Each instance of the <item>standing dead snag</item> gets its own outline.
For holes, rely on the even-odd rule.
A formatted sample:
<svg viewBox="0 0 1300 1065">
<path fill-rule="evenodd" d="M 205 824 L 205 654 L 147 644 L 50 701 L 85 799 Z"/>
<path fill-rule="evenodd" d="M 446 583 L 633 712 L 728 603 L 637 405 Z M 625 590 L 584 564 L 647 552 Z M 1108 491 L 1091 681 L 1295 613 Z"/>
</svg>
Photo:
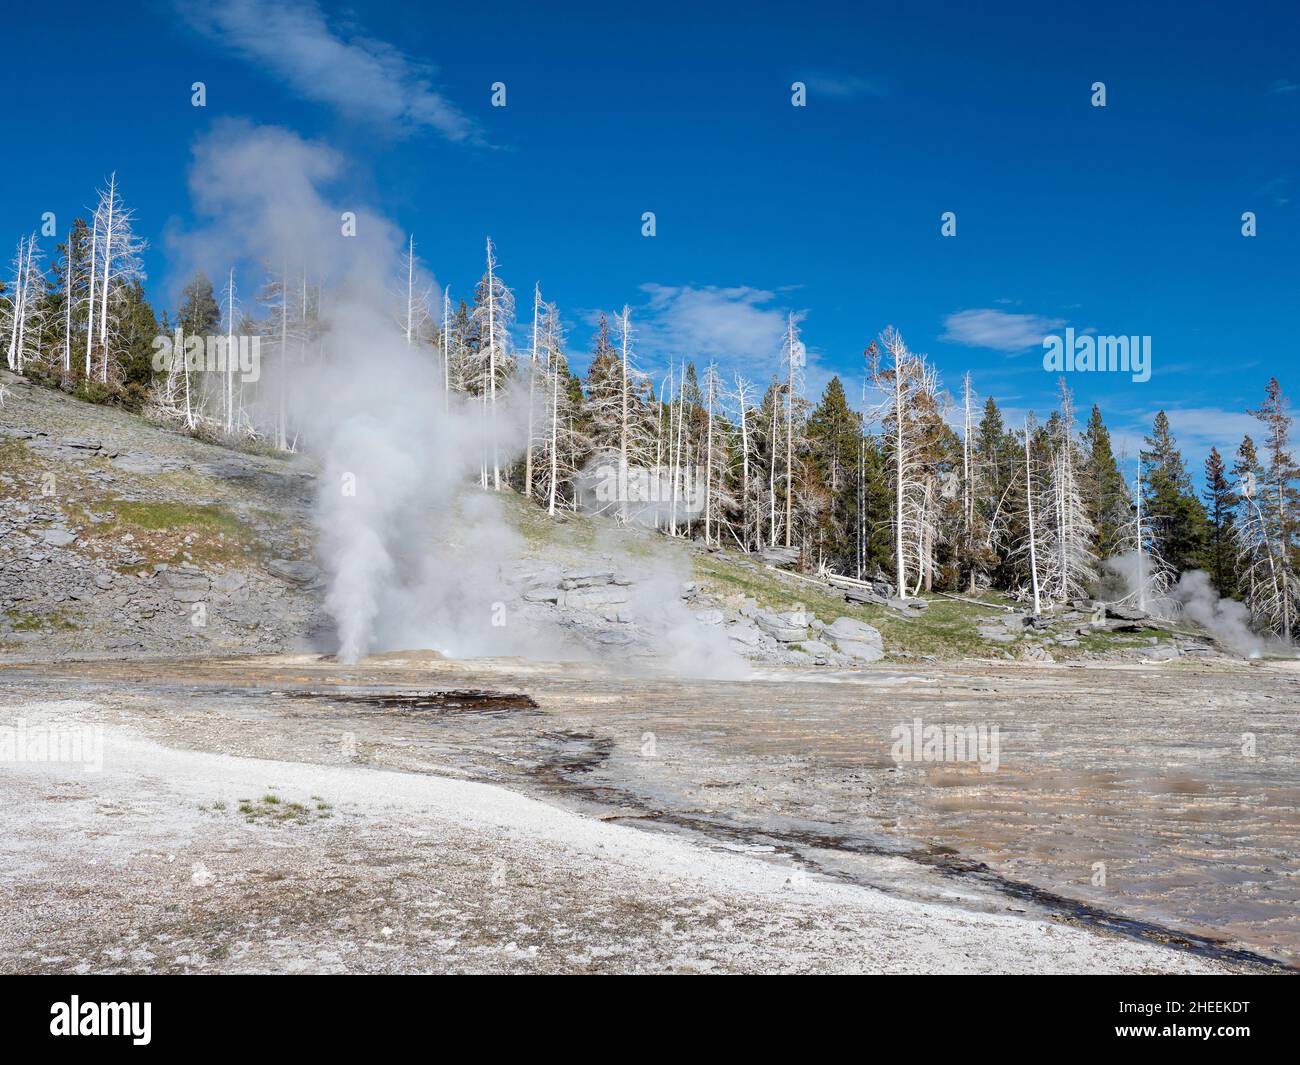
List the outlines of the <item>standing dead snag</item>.
<svg viewBox="0 0 1300 1065">
<path fill-rule="evenodd" d="M 936 449 L 939 443 L 946 401 L 939 388 L 938 374 L 924 357 L 910 353 L 897 330 L 890 326 L 882 335 L 879 349 L 873 346 L 866 353 L 872 388 L 882 397 L 872 414 L 882 420 L 891 460 L 895 506 L 893 517 L 895 568 L 898 595 L 905 596 L 913 573 L 917 592 L 933 573 L 936 513 L 934 486 L 937 472 Z M 882 348 L 889 361 L 886 365 L 881 355 Z"/>
<path fill-rule="evenodd" d="M 1278 379 L 1271 378 L 1266 389 L 1266 399 L 1260 408 L 1249 412 L 1263 423 L 1263 440 L 1268 462 L 1261 466 L 1250 445 L 1250 470 L 1244 470 L 1240 491 L 1245 514 L 1238 531 L 1240 564 L 1249 576 L 1248 605 L 1261 626 L 1290 643 L 1300 621 L 1300 579 L 1297 575 L 1296 540 L 1300 532 L 1300 494 L 1294 486 L 1300 472 L 1290 451 L 1289 432 L 1292 422 Z"/>
<path fill-rule="evenodd" d="M 541 303 L 540 282 L 535 282 L 532 323 L 532 340 L 530 358 L 528 393 L 528 405 L 524 493 L 526 498 L 531 498 L 533 485 L 534 421 L 534 400 L 538 361 L 538 341 L 539 315 Z"/>
<path fill-rule="evenodd" d="M 1024 434 L 1025 440 L 1025 477 L 1028 530 L 1028 550 L 1034 615 L 1041 614 L 1041 603 L 1038 570 L 1038 553 L 1035 514 L 1036 505 L 1034 491 L 1031 445 L 1033 433 L 1033 417 L 1030 413 L 1026 418 Z"/>
<path fill-rule="evenodd" d="M 794 421 L 796 396 L 802 381 L 801 368 L 805 360 L 805 347 L 800 339 L 794 314 L 789 314 L 782 356 L 786 371 L 786 439 L 785 544 L 786 548 L 792 547 L 794 463 Z"/>
<path fill-rule="evenodd" d="M 751 386 L 738 372 L 735 376 L 735 391 L 733 395 L 736 403 L 737 415 L 741 437 L 741 465 L 742 471 L 741 494 L 741 545 L 743 550 L 748 551 L 751 542 L 750 501 L 751 490 L 750 473 L 750 437 L 748 425 Z M 757 515 L 755 515 L 755 534 L 757 534 Z"/>
<path fill-rule="evenodd" d="M 501 486 L 501 464 L 499 450 L 497 390 L 513 373 L 513 361 L 509 353 L 509 328 L 514 316 L 514 296 L 498 276 L 494 245 L 489 237 L 486 242 L 486 271 L 479 284 L 472 318 L 481 339 L 477 369 L 481 386 L 480 400 L 488 433 L 491 439 L 491 456 L 484 455 L 482 479 L 483 486 L 487 487 L 489 466 L 493 489 L 499 491 Z"/>
<path fill-rule="evenodd" d="M 1051 562 L 1048 586 L 1053 589 L 1055 598 L 1062 602 L 1085 595 L 1096 577 L 1095 558 L 1092 548 L 1094 529 L 1079 482 L 1077 470 L 1080 462 L 1074 428 L 1073 397 L 1062 379 L 1060 383 L 1061 411 L 1056 423 L 1057 433 L 1053 443 L 1052 482 L 1054 551 L 1050 555 Z"/>
<path fill-rule="evenodd" d="M 101 190 L 99 202 L 95 212 L 95 228 L 99 235 L 96 242 L 100 263 L 98 278 L 99 288 L 98 337 L 101 362 L 100 375 L 101 384 L 110 381 L 110 364 L 115 359 L 110 342 L 114 331 L 110 329 L 109 300 L 125 291 L 127 286 L 145 278 L 140 257 L 147 244 L 133 232 L 134 213 L 125 208 L 113 172 L 107 189 Z M 88 336 L 87 377 L 91 370 L 89 355 L 90 340 Z M 93 334 L 96 324 L 93 320 L 89 331 Z"/>
<path fill-rule="evenodd" d="M 21 374 L 26 363 L 40 357 L 39 341 L 44 321 L 44 302 L 45 276 L 38 264 L 41 255 L 34 232 L 30 237 L 20 239 L 15 260 L 13 289 L 10 313 L 10 336 L 7 353 L 8 369 Z"/>
</svg>

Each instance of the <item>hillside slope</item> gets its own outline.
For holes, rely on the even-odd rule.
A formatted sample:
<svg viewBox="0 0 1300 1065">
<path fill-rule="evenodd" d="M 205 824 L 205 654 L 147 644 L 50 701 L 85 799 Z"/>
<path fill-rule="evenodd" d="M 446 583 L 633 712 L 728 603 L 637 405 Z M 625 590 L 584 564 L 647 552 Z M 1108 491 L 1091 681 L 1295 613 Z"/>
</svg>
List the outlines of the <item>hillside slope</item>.
<svg viewBox="0 0 1300 1065">
<path fill-rule="evenodd" d="M 311 513 L 314 473 L 307 458 L 225 448 L 161 428 L 122 410 L 93 406 L 0 371 L 7 393 L 0 420 L 0 655 L 15 658 L 222 654 L 334 649 L 333 626 L 323 607 L 325 580 L 315 560 Z M 1017 603 L 989 594 L 987 607 L 934 595 L 903 608 L 846 601 L 842 590 L 767 566 L 755 556 L 715 550 L 582 514 L 550 515 L 511 492 L 492 500 L 496 520 L 509 526 L 512 557 L 493 559 L 501 585 L 487 596 L 527 628 L 556 636 L 537 646 L 554 655 L 660 657 L 703 647 L 706 658 L 735 656 L 772 665 L 852 669 L 877 660 L 1021 659 L 1040 662 L 1115 657 L 1148 661 L 1223 659 L 1206 638 L 1137 620 L 1095 627 L 1086 612 L 1065 610 L 1036 627 Z M 463 541 L 462 551 L 475 551 L 476 529 L 430 518 L 430 542 Z M 519 654 L 520 644 L 502 642 L 503 651 Z"/>
</svg>

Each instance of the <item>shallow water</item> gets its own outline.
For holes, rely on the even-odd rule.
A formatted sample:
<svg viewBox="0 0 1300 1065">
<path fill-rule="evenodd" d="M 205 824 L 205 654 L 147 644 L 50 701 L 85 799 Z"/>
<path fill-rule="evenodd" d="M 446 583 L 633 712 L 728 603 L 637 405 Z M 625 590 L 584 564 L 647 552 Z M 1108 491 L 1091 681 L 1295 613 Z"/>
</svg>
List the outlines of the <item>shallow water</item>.
<svg viewBox="0 0 1300 1065">
<path fill-rule="evenodd" d="M 542 793 L 657 830 L 691 830 L 736 846 L 769 848 L 820 871 L 903 892 L 931 890 L 903 875 L 879 873 L 881 856 L 907 859 L 954 877 L 980 877 L 1063 918 L 1155 938 L 1178 931 L 1300 965 L 1300 686 L 1295 675 L 1261 668 L 1226 672 L 1168 669 L 951 667 L 871 672 L 823 680 L 813 675 L 739 683 L 611 676 L 570 664 L 447 662 L 416 656 L 347 667 L 312 659 L 142 664 L 101 663 L 0 671 L 7 688 L 80 687 L 112 702 L 171 742 L 309 761 L 338 759 L 339 736 L 351 736 L 351 760 L 415 771 L 448 772 Z M 894 762 L 891 730 L 919 718 L 926 725 L 998 726 L 999 764 L 995 773 L 969 763 Z M 410 703 L 440 689 L 526 694 L 538 704 L 495 702 L 488 713 L 411 712 Z M 1246 735 L 1253 737 L 1254 755 L 1242 754 Z"/>
</svg>

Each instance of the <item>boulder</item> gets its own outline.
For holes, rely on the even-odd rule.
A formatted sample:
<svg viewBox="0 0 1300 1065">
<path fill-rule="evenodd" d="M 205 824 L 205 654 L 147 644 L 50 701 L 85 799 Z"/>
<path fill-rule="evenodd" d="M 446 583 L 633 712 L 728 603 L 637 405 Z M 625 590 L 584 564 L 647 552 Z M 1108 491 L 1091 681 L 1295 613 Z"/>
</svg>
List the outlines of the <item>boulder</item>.
<svg viewBox="0 0 1300 1065">
<path fill-rule="evenodd" d="M 595 609 L 629 602 L 629 593 L 621 587 L 607 584 L 602 586 L 583 586 L 564 591 L 563 605 L 578 609 Z"/>
<path fill-rule="evenodd" d="M 1143 658 L 1153 661 L 1169 661 L 1180 657 L 1181 652 L 1178 647 L 1172 644 L 1158 644 L 1140 652 Z"/>
<path fill-rule="evenodd" d="M 879 644 L 848 640 L 839 640 L 836 644 L 838 651 L 843 654 L 859 661 L 876 661 L 882 658 L 884 654 L 883 647 Z"/>
<path fill-rule="evenodd" d="M 615 582 L 615 574 L 611 572 L 600 572 L 578 571 L 565 574 L 559 583 L 559 587 L 564 590 L 568 590 L 607 585 Z"/>
<path fill-rule="evenodd" d="M 212 586 L 215 591 L 225 595 L 231 594 L 244 588 L 247 582 L 245 575 L 237 570 L 230 570 L 216 576 L 212 581 Z"/>
<path fill-rule="evenodd" d="M 266 569 L 274 575 L 292 583 L 301 584 L 308 584 L 315 580 L 319 574 L 318 568 L 309 562 L 283 559 L 272 559 L 266 563 Z"/>
<path fill-rule="evenodd" d="M 846 601 L 865 604 L 884 606 L 889 605 L 889 598 L 872 590 L 857 588 L 841 588 Z"/>
<path fill-rule="evenodd" d="M 825 630 L 825 634 L 837 642 L 844 640 L 868 643 L 880 644 L 882 640 L 881 634 L 875 627 L 856 619 L 845 617 L 837 617 Z"/>
<path fill-rule="evenodd" d="M 753 619 L 759 628 L 775 639 L 783 643 L 792 643 L 801 642 L 807 639 L 808 633 L 806 625 L 796 625 L 786 617 L 766 612 L 757 612 Z"/>
<path fill-rule="evenodd" d="M 727 627 L 727 636 L 743 646 L 753 648 L 758 646 L 762 639 L 762 634 L 753 624 L 747 621 L 742 621 Z"/>
<path fill-rule="evenodd" d="M 780 566 L 793 565 L 799 560 L 799 552 L 798 548 L 770 547 L 761 551 L 761 558 L 767 565 Z"/>
<path fill-rule="evenodd" d="M 206 592 L 209 586 L 209 580 L 207 575 L 201 571 L 194 568 L 170 568 L 161 573 L 161 583 L 166 587 L 173 590 L 195 591 Z"/>
<path fill-rule="evenodd" d="M 1117 604 L 1106 604 L 1105 611 L 1108 618 L 1131 622 L 1144 621 L 1150 617 L 1149 613 L 1133 606 Z"/>
<path fill-rule="evenodd" d="M 722 611 L 717 609 L 707 609 L 696 612 L 695 617 L 700 623 L 711 626 L 721 625 L 724 619 L 724 615 Z"/>
</svg>

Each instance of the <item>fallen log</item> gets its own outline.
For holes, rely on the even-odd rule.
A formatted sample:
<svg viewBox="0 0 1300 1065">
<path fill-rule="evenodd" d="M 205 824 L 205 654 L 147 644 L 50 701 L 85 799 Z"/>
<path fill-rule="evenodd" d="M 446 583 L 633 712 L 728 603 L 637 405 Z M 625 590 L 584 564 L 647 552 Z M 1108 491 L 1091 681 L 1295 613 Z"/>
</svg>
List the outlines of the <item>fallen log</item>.
<svg viewBox="0 0 1300 1065">
<path fill-rule="evenodd" d="M 1001 609 L 1008 612 L 1014 612 L 1014 608 L 996 603 L 989 603 L 940 591 L 935 591 L 934 594 L 950 599 L 977 606 L 988 609 L 988 608 Z"/>
</svg>

